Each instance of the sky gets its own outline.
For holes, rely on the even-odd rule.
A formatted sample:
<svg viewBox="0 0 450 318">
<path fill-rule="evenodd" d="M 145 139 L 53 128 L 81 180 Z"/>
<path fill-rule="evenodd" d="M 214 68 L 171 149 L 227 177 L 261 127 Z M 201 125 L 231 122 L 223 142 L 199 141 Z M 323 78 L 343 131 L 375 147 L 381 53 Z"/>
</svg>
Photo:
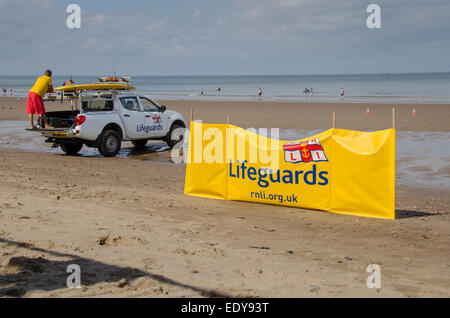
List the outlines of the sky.
<svg viewBox="0 0 450 318">
<path fill-rule="evenodd" d="M 444 0 L 246 0 L 79 0 L 0 0 L 0 75 L 36 75 L 49 68 L 57 75 L 104 75 L 114 73 L 132 75 L 264 75 L 287 74 L 340 74 L 446 72 L 450 71 L 450 0 Z M 366 8 L 373 2 L 381 7 L 381 29 L 369 29 L 366 24 L 367 16 Z M 69 29 L 65 23 L 69 15 L 65 9 L 73 3 L 81 7 L 81 28 Z"/>
</svg>

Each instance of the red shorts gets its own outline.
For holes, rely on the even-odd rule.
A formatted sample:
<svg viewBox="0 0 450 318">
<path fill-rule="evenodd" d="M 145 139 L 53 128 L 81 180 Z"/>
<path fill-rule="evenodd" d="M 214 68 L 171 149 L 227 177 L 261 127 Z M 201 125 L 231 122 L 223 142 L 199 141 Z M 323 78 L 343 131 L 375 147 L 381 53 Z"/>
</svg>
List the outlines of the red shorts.
<svg viewBox="0 0 450 318">
<path fill-rule="evenodd" d="M 44 115 L 45 114 L 45 110 L 42 98 L 39 94 L 30 91 L 27 98 L 26 111 L 27 113 L 32 114 Z"/>
</svg>

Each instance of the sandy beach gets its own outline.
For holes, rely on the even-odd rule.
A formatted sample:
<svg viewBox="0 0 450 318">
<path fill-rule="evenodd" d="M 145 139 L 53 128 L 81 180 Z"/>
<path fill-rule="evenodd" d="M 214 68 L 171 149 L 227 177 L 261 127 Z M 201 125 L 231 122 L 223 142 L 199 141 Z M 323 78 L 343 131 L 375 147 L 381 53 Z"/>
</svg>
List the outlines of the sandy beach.
<svg viewBox="0 0 450 318">
<path fill-rule="evenodd" d="M 194 119 L 200 119 L 204 122 L 215 123 L 226 123 L 229 114 L 233 124 L 243 127 L 266 128 L 276 127 L 282 129 L 302 129 L 306 130 L 323 129 L 329 129 L 332 125 L 332 112 L 336 109 L 337 117 L 337 128 L 360 130 L 378 130 L 392 127 L 392 107 L 396 107 L 397 121 L 396 126 L 397 130 L 416 131 L 450 131 L 449 117 L 450 113 L 450 105 L 446 104 L 377 104 L 357 103 L 279 102 L 260 101 L 250 102 L 240 101 L 180 100 L 158 100 L 160 104 L 179 112 L 189 121 L 191 108 L 194 110 Z M 28 120 L 25 111 L 26 98 L 2 97 L 0 101 L 0 120 Z M 70 104 L 65 101 L 62 105 L 59 101 L 51 102 L 45 102 L 46 111 L 70 110 Z M 370 111 L 370 116 L 365 115 L 368 107 Z M 416 116 L 412 116 L 412 111 L 416 109 Z"/>
<path fill-rule="evenodd" d="M 422 186 L 412 183 L 398 183 L 396 191 L 396 221 L 339 215 L 323 212 L 259 204 L 205 199 L 183 195 L 185 166 L 171 163 L 169 151 L 156 151 L 159 142 L 151 143 L 143 152 L 134 152 L 128 142 L 122 145 L 129 155 L 122 158 L 104 158 L 91 151 L 88 155 L 68 156 L 42 142 L 42 148 L 20 149 L 19 141 L 1 130 L 5 123 L 16 122 L 26 128 L 25 98 L 0 97 L 0 139 L 4 138 L 0 150 L 0 296 L 25 297 L 384 297 L 450 297 L 450 188 L 442 186 Z M 194 109 L 194 117 L 205 122 L 225 123 L 229 114 L 233 124 L 244 127 L 314 130 L 323 130 L 331 127 L 333 110 L 337 111 L 337 127 L 358 130 L 378 130 L 392 127 L 392 106 L 396 108 L 398 131 L 437 134 L 450 132 L 450 104 L 418 104 L 410 105 L 339 103 L 195 101 L 158 101 L 189 119 L 190 110 Z M 411 167 L 411 173 L 420 171 L 423 178 L 433 178 L 437 173 L 447 184 L 450 177 L 450 158 L 440 160 L 439 171 L 431 170 L 427 160 Z M 78 264 L 81 269 L 82 289 L 68 289 L 66 285 L 68 264 Z M 381 268 L 381 289 L 369 289 L 366 284 L 368 264 L 378 264 Z M 68 103 L 46 102 L 47 111 L 70 109 Z M 32 140 L 33 135 L 23 135 L 21 140 Z"/>
</svg>

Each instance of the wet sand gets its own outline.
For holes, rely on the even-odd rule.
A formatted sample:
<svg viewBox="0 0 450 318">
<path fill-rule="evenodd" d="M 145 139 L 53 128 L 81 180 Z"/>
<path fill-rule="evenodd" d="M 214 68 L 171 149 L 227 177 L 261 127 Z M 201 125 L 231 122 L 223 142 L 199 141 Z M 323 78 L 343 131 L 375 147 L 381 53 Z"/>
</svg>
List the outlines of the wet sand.
<svg viewBox="0 0 450 318">
<path fill-rule="evenodd" d="M 41 297 L 212 297 L 216 296 L 269 297 L 450 297 L 450 217 L 450 192 L 447 188 L 397 185 L 397 220 L 393 221 L 338 215 L 322 212 L 257 204 L 206 199 L 183 195 L 185 166 L 171 163 L 169 151 L 156 151 L 160 145 L 150 145 L 144 153 L 132 153 L 133 160 L 92 156 L 68 156 L 48 150 L 49 145 L 41 152 L 0 147 L 0 296 Z M 232 114 L 232 122 L 243 127 L 278 127 L 282 129 L 326 129 L 331 126 L 331 109 L 338 109 L 338 127 L 364 130 L 383 129 L 391 126 L 391 105 L 374 105 L 370 117 L 365 114 L 367 104 L 331 104 L 164 101 L 164 105 L 181 112 L 187 119 L 191 108 L 195 109 L 195 117 L 206 122 L 225 122 L 228 113 Z M 397 108 L 398 130 L 411 131 L 448 132 L 449 105 L 416 105 L 417 116 L 410 115 L 410 106 L 400 104 Z M 24 120 L 24 100 L 0 98 L 0 126 L 4 120 Z M 67 264 L 78 264 L 81 268 L 82 289 L 66 289 Z M 369 289 L 366 285 L 368 264 L 379 264 L 381 268 L 381 290 Z M 62 109 L 59 102 L 47 102 L 47 110 Z"/>
<path fill-rule="evenodd" d="M 450 132 L 444 132 L 398 131 L 396 137 L 396 185 L 407 185 L 416 187 L 441 188 L 450 189 Z M 28 123 L 27 121 L 11 120 L 0 121 L 0 148 L 12 150 L 39 152 L 46 152 L 56 154 L 64 154 L 60 148 L 53 148 L 49 143 L 43 143 L 43 139 L 40 135 L 24 130 Z M 131 142 L 124 142 L 121 149 L 115 158 L 134 160 L 171 162 L 169 147 L 163 141 L 150 141 L 144 149 L 136 149 Z M 309 137 L 319 133 L 323 130 L 280 129 L 278 135 L 279 139 L 291 141 Z M 83 147 L 79 153 L 80 156 L 98 158 L 102 157 L 96 148 Z M 188 152 L 187 136 L 183 148 Z"/>
</svg>

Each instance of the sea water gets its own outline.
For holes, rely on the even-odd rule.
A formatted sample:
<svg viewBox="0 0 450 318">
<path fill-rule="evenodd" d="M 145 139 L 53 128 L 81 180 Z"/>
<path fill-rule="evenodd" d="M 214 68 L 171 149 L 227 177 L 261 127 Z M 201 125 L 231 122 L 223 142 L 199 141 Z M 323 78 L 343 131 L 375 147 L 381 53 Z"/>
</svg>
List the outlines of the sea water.
<svg viewBox="0 0 450 318">
<path fill-rule="evenodd" d="M 132 84 L 137 87 L 137 92 L 158 99 L 206 100 L 265 101 L 299 101 L 322 102 L 336 102 L 341 101 L 340 94 L 341 88 L 345 89 L 344 102 L 398 103 L 450 103 L 450 71 L 440 73 L 386 74 L 336 75 L 295 75 L 223 76 L 132 76 Z M 0 87 L 13 88 L 12 96 L 26 96 L 37 76 L 0 76 Z M 96 76 L 73 76 L 74 83 L 92 83 L 96 81 Z M 63 84 L 71 76 L 53 76 L 53 82 L 55 87 Z M 303 93 L 306 87 L 314 89 L 312 95 Z M 257 96 L 258 87 L 263 90 L 262 98 Z"/>
</svg>

